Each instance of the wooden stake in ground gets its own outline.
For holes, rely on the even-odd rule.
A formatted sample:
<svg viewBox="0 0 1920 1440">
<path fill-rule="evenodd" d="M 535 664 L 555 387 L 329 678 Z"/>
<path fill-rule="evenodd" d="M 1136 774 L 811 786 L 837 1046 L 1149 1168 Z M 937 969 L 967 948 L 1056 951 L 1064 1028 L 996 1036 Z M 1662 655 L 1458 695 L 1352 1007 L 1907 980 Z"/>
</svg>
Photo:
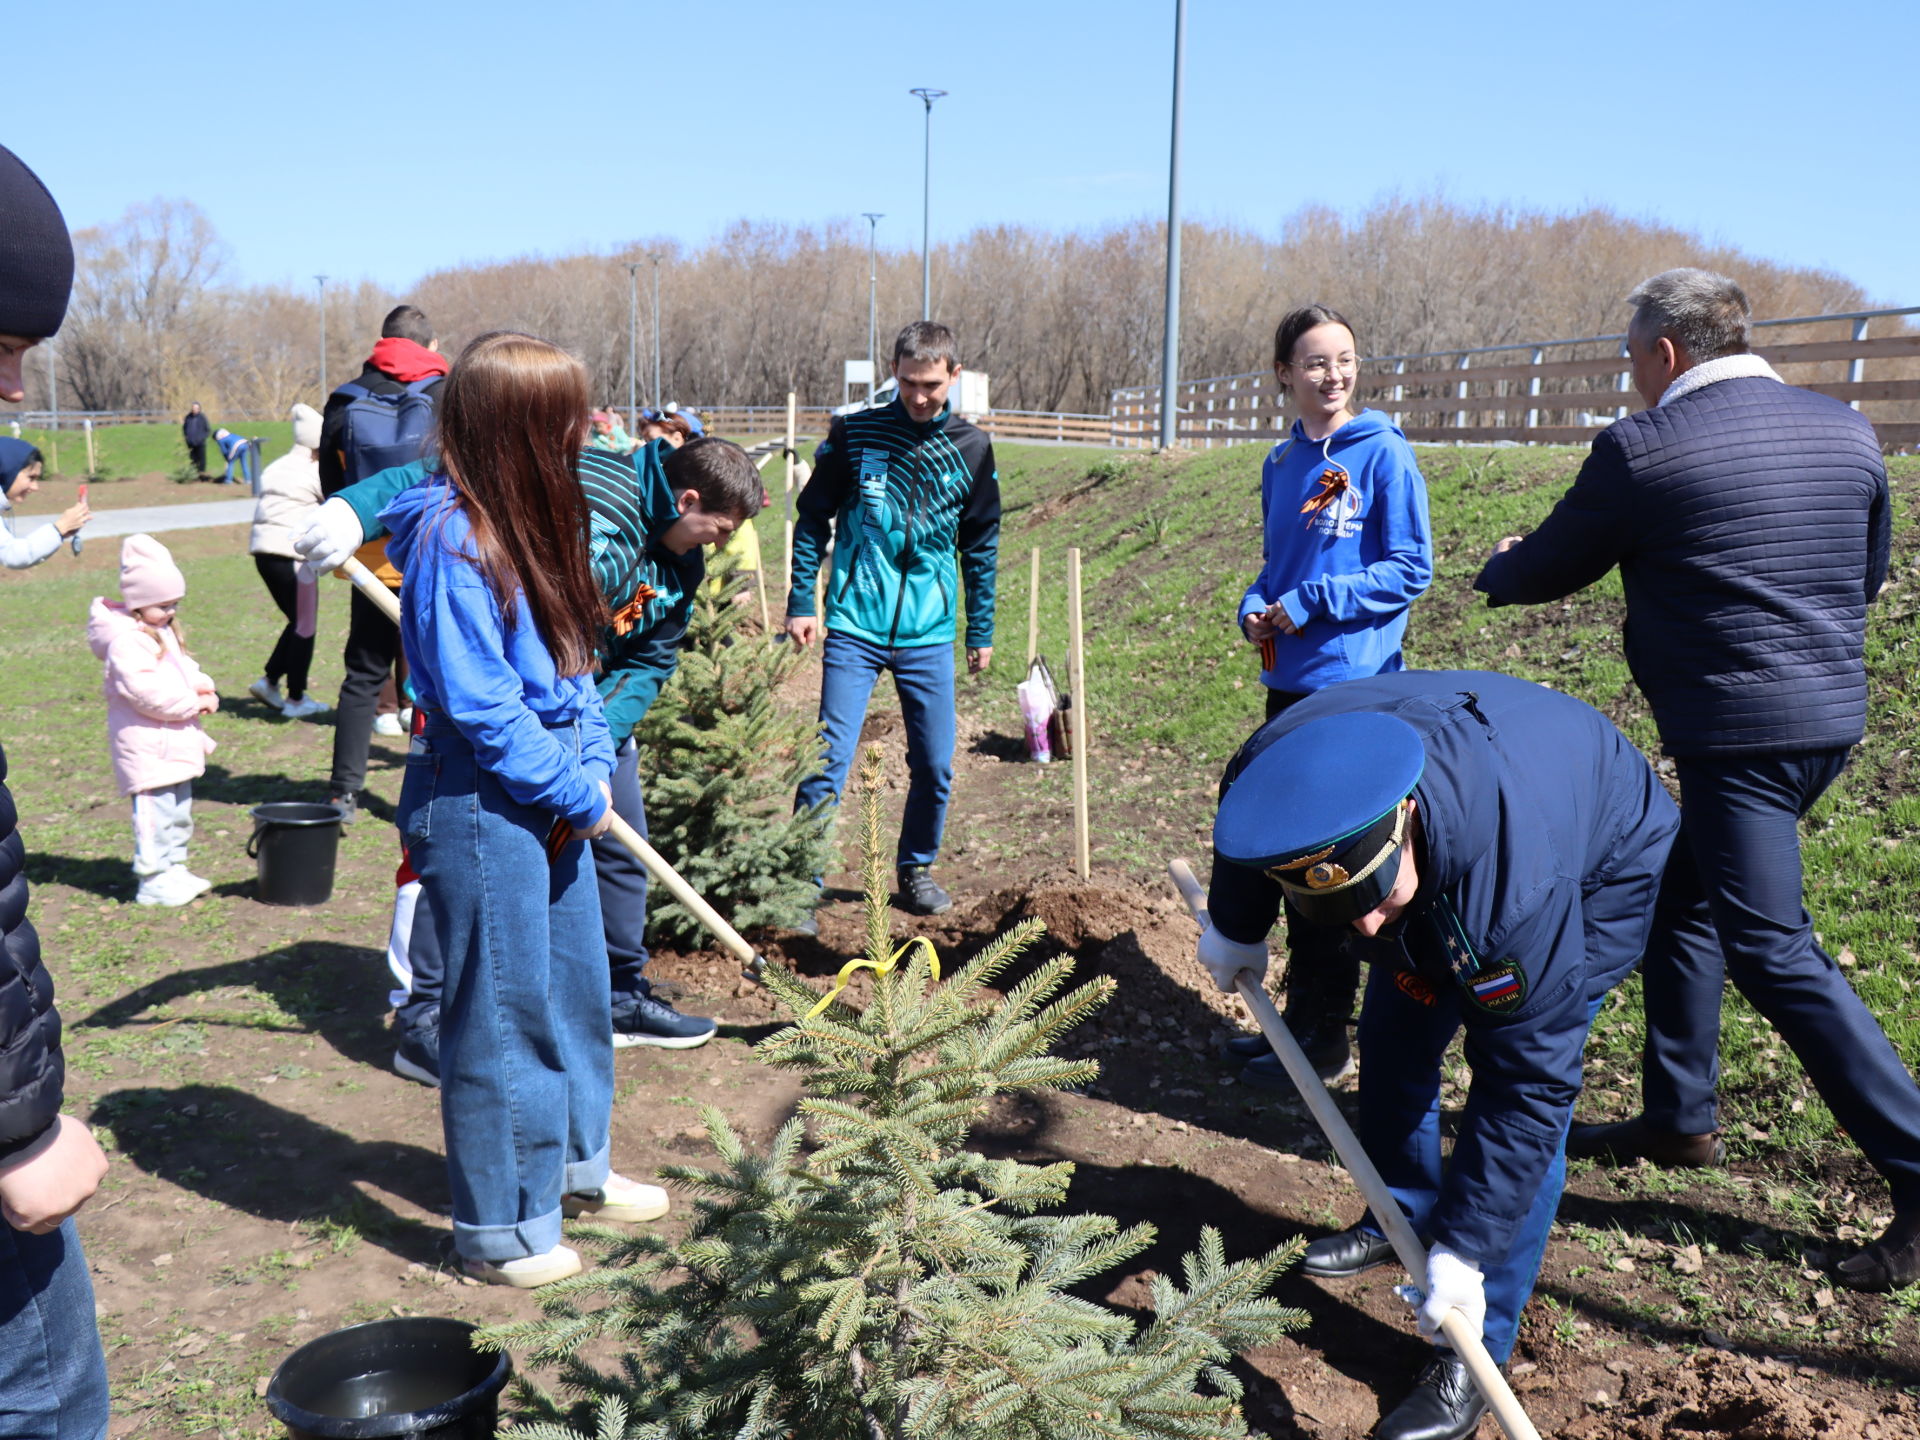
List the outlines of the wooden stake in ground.
<svg viewBox="0 0 1920 1440">
<path fill-rule="evenodd" d="M 1427 1254 L 1395 1199 L 1265 991 L 1242 978 L 1236 991 L 1258 1024 L 1319 1127 L 1360 1190 L 1392 1244 L 1397 1257 L 1417 1286 L 1426 1284 Z M 1475 1382 L 1510 1440 L 1541 1440 L 1538 1433 L 1480 1339 L 1456 1309 L 1441 1318 L 1440 1328 L 1447 1342 L 1463 1360 Z M 1204 893 L 1184 858 L 1170 861 L 1169 873 L 1197 923 L 1204 929 L 1209 924 Z"/>
<path fill-rule="evenodd" d="M 87 451 L 88 476 L 92 477 L 98 473 L 94 428 L 90 417 L 83 421 Z"/>
<path fill-rule="evenodd" d="M 787 590 L 791 595 L 793 578 L 794 501 L 793 497 L 795 465 L 796 421 L 796 393 L 790 391 L 787 397 L 786 425 L 783 454 L 785 463 L 783 493 L 785 524 L 785 545 Z"/>
<path fill-rule="evenodd" d="M 635 856 L 657 881 L 697 919 L 743 967 L 742 973 L 748 978 L 758 981 L 765 964 L 745 939 L 698 894 L 650 844 L 617 815 L 612 816 L 610 832 L 614 840 Z M 400 610 L 398 598 L 355 557 L 349 557 L 339 568 L 387 618 L 399 624 Z"/>
<path fill-rule="evenodd" d="M 1029 641 L 1027 655 L 1027 666 L 1031 667 L 1038 653 L 1040 568 L 1040 548 L 1034 547 L 1031 551 L 1029 613 Z"/>
<path fill-rule="evenodd" d="M 1070 640 L 1070 682 L 1072 702 L 1069 714 L 1072 730 L 1073 794 L 1076 874 L 1083 880 L 1090 878 L 1090 843 L 1087 786 L 1087 701 L 1084 660 L 1084 635 L 1082 615 L 1081 551 L 1071 547 L 1068 551 L 1068 573 Z"/>
</svg>

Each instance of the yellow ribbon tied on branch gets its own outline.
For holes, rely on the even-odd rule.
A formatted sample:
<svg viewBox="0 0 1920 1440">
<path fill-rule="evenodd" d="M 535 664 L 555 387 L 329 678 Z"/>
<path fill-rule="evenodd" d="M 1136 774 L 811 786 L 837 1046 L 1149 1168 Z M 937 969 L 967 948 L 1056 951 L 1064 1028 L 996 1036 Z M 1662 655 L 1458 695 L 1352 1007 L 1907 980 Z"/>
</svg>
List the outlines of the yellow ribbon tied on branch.
<svg viewBox="0 0 1920 1440">
<path fill-rule="evenodd" d="M 884 963 L 863 959 L 851 961 L 840 969 L 833 986 L 803 1018 L 809 1021 L 823 1012 L 846 988 L 855 972 L 862 969 L 872 969 L 878 978 L 889 974 L 919 946 L 925 949 L 932 979 L 937 982 L 941 976 L 937 952 L 924 935 L 907 940 Z"/>
</svg>

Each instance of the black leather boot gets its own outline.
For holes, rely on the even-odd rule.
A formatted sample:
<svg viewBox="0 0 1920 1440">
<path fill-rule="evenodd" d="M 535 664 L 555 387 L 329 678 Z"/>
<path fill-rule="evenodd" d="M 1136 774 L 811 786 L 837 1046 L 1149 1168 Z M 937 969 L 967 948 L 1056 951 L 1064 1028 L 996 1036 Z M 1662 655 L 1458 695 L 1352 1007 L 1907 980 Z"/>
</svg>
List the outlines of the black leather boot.
<svg viewBox="0 0 1920 1440">
<path fill-rule="evenodd" d="M 1391 1242 L 1382 1236 L 1358 1226 L 1313 1242 L 1304 1251 L 1301 1267 L 1303 1273 L 1325 1279 L 1348 1279 L 1396 1259 Z"/>
<path fill-rule="evenodd" d="M 1474 1384 L 1464 1361 L 1448 1350 L 1439 1350 L 1421 1373 L 1411 1394 L 1381 1420 L 1373 1433 L 1375 1440 L 1463 1440 L 1472 1435 L 1489 1406 Z"/>
<path fill-rule="evenodd" d="M 1906 1287 L 1920 1281 L 1920 1209 L 1897 1212 L 1885 1232 L 1871 1244 L 1840 1262 L 1836 1272 L 1843 1283 L 1856 1290 L 1882 1292 Z"/>
</svg>

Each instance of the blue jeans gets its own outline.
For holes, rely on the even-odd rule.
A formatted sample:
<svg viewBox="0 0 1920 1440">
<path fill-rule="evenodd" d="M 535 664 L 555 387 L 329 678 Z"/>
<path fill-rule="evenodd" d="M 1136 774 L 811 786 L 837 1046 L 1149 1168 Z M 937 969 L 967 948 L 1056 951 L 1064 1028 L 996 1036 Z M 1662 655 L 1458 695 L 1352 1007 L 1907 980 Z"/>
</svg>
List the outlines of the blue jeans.
<svg viewBox="0 0 1920 1440">
<path fill-rule="evenodd" d="M 259 467 L 257 447 L 250 442 L 243 442 L 230 452 L 225 452 L 225 466 L 220 484 L 233 483 L 237 467 L 241 479 L 247 481 L 256 497 L 259 492 Z"/>
<path fill-rule="evenodd" d="M 98 1440 L 107 1433 L 109 1414 L 108 1378 L 95 1320 L 95 1303 L 85 1259 L 71 1219 L 49 1235 L 31 1235 L 0 1224 L 0 1435 L 21 1440 Z"/>
<path fill-rule="evenodd" d="M 616 1000 L 641 994 L 644 968 L 650 957 L 643 940 L 649 877 L 645 867 L 623 846 L 607 837 L 591 842 L 598 895 L 610 965 L 610 990 Z M 428 911 L 423 906 L 417 910 L 407 953 L 412 977 L 407 1002 L 396 1012 L 401 1026 L 411 1029 L 423 1022 L 440 1004 L 445 968 Z M 637 767 L 637 746 L 631 737 L 620 746 L 610 784 L 614 811 L 645 839 L 649 834 Z"/>
<path fill-rule="evenodd" d="M 440 1013 L 441 1109 L 452 1193 L 455 1248 L 464 1257 L 499 1262 L 544 1253 L 560 1241 L 562 1195 L 600 1188 L 608 1174 L 613 1068 L 608 967 L 590 849 L 575 842 L 549 865 L 544 844 L 555 817 L 516 802 L 478 763 L 468 742 L 444 716 L 434 715 L 410 746 L 398 817 L 445 968 Z M 577 728 L 560 731 L 578 743 Z"/>
<path fill-rule="evenodd" d="M 1835 1119 L 1888 1181 L 1896 1207 L 1920 1206 L 1920 1090 L 1875 1018 L 1813 936 L 1810 916 L 1804 908 L 1798 822 L 1844 769 L 1846 749 L 1799 754 L 1675 758 L 1682 795 L 1682 824 L 1661 889 L 1644 969 L 1647 1034 L 1642 1085 L 1647 1121 L 1661 1129 L 1699 1135 L 1715 1129 L 1720 1015 L 1725 980 L 1730 979 L 1787 1042 Z"/>
<path fill-rule="evenodd" d="M 1370 968 L 1358 1032 L 1361 1055 L 1359 1139 L 1417 1234 L 1425 1237 L 1441 1194 L 1440 1065 L 1448 1045 L 1461 1022 L 1459 990 L 1451 983 L 1433 985 L 1435 1004 L 1428 1006 L 1408 996 L 1394 983 L 1392 966 L 1374 963 Z M 1608 883 L 1591 889 L 1584 898 L 1582 919 L 1588 960 L 1587 1021 L 1589 1027 L 1610 990 L 1632 972 L 1644 948 L 1666 848 L 1664 837 Z M 1504 1364 L 1514 1345 L 1520 1314 L 1532 1292 L 1566 1177 L 1565 1137 L 1572 1105 L 1560 1119 L 1551 1162 L 1504 1256 L 1470 1256 L 1481 1263 L 1486 1303 L 1484 1343 L 1493 1360 Z M 1370 1214 L 1362 1223 L 1370 1231 L 1382 1233 Z M 1470 1034 L 1467 1058 L 1474 1060 Z"/>
<path fill-rule="evenodd" d="M 954 658 L 951 643 L 890 649 L 851 635 L 829 632 L 824 643 L 820 718 L 823 728 L 823 770 L 803 780 L 796 795 L 796 811 L 841 799 L 874 685 L 883 670 L 893 674 L 905 724 L 910 780 L 895 861 L 898 867 L 931 865 L 937 857 L 952 785 L 952 762 L 956 731 Z"/>
</svg>

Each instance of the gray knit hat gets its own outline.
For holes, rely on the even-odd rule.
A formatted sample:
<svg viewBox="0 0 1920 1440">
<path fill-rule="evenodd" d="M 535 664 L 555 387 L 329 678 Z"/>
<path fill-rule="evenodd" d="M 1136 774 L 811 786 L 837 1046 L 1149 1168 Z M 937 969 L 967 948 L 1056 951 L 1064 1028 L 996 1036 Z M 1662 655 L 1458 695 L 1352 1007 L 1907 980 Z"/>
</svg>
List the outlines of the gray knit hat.
<svg viewBox="0 0 1920 1440">
<path fill-rule="evenodd" d="M 62 324 L 71 292 L 74 273 L 74 253 L 66 224 L 56 202 L 36 175 L 11 151 L 0 145 L 0 215 L 7 217 L 0 227 L 0 333 L 36 340 L 54 336 Z"/>
</svg>

